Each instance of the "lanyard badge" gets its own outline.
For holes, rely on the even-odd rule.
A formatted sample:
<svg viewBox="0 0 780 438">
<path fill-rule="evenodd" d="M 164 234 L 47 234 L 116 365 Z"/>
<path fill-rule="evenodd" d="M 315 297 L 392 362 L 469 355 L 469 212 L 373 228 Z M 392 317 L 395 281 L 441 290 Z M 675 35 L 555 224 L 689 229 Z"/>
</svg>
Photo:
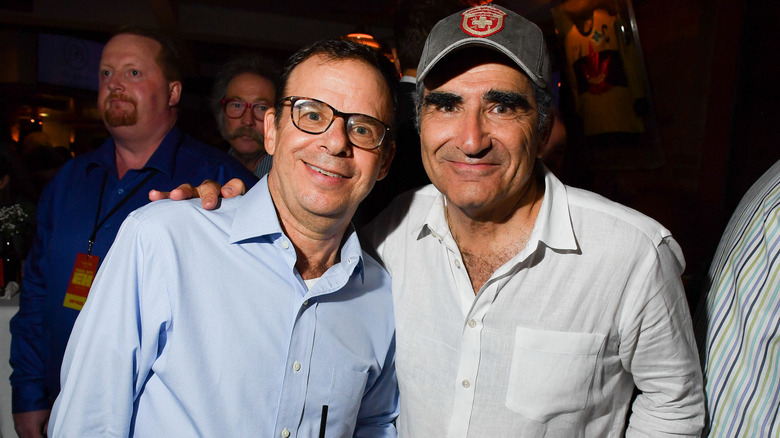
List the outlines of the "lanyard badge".
<svg viewBox="0 0 780 438">
<path fill-rule="evenodd" d="M 150 171 L 149 174 L 138 184 L 118 203 L 110 210 L 102 220 L 99 219 L 106 182 L 107 176 L 104 175 L 101 186 L 94 226 L 88 242 L 88 250 L 86 254 L 78 252 L 64 301 L 62 306 L 79 311 L 83 308 L 99 265 L 100 257 L 91 254 L 92 247 L 97 235 L 97 231 L 102 227 L 106 220 L 119 210 L 143 186 L 148 182 L 155 173 Z"/>
<path fill-rule="evenodd" d="M 100 258 L 95 255 L 90 255 L 82 253 L 78 253 L 64 301 L 63 306 L 79 311 L 82 309 L 85 303 L 92 283 L 98 268 Z"/>
</svg>

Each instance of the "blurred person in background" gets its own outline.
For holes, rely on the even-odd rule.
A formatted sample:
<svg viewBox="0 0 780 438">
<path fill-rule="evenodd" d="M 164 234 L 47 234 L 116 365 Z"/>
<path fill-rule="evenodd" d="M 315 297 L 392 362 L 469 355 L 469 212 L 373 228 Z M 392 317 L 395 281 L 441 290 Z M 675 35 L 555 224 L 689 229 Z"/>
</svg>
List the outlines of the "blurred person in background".
<svg viewBox="0 0 780 438">
<path fill-rule="evenodd" d="M 153 188 L 173 188 L 183 183 L 197 184 L 207 179 L 226 181 L 236 176 L 250 186 L 255 182 L 254 176 L 227 154 L 185 135 L 176 128 L 177 108 L 182 89 L 177 51 L 172 41 L 160 32 L 138 28 L 128 28 L 113 36 L 104 46 L 99 69 L 98 109 L 111 136 L 99 149 L 68 161 L 43 191 L 38 205 L 36 237 L 25 266 L 19 310 L 11 322 L 12 408 L 16 430 L 22 438 L 43 436 L 51 406 L 58 393 L 61 362 L 73 324 L 86 299 L 93 277 L 111 245 L 124 218 L 132 211 L 148 203 L 148 192 Z"/>
<path fill-rule="evenodd" d="M 215 79 L 211 102 L 213 112 L 223 139 L 230 144 L 228 153 L 239 161 L 259 179 L 269 172 L 272 164 L 272 156 L 267 153 L 264 142 L 264 113 L 272 107 L 275 100 L 275 93 L 279 80 L 279 72 L 273 62 L 256 54 L 250 54 L 232 60 L 222 66 Z"/>
</svg>

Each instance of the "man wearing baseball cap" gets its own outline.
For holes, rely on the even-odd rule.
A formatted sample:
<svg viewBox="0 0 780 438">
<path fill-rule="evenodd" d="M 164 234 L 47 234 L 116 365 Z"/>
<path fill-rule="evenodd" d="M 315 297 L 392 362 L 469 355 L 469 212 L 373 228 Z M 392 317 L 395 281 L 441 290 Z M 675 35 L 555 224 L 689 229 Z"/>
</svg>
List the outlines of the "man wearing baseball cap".
<svg viewBox="0 0 780 438">
<path fill-rule="evenodd" d="M 681 249 L 668 230 L 642 214 L 588 192 L 563 185 L 538 159 L 539 146 L 550 133 L 552 103 L 548 54 L 540 28 L 516 14 L 498 6 L 478 6 L 445 18 L 430 33 L 418 69 L 418 107 L 423 165 L 433 184 L 401 196 L 366 231 L 392 277 L 397 336 L 397 372 L 401 395 L 401 415 L 397 423 L 399 436 L 508 437 L 698 436 L 704 421 L 702 379 L 686 300 L 680 276 L 685 266 Z"/>
</svg>

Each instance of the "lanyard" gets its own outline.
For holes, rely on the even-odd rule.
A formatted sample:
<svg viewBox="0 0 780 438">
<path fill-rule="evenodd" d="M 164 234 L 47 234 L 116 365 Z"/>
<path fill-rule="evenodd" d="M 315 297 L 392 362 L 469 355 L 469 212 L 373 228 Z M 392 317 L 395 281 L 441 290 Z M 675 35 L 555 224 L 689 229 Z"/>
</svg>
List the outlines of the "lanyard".
<svg viewBox="0 0 780 438">
<path fill-rule="evenodd" d="M 128 202 L 132 196 L 134 196 L 151 178 L 154 174 L 154 170 L 150 170 L 149 174 L 138 184 L 104 216 L 102 220 L 98 220 L 102 206 L 102 200 L 107 179 L 107 171 L 103 176 L 100 192 L 94 227 L 89 239 L 89 244 L 87 254 L 87 256 L 90 256 L 92 247 L 95 240 L 97 231 L 106 221 L 110 217 L 120 208 Z"/>
</svg>

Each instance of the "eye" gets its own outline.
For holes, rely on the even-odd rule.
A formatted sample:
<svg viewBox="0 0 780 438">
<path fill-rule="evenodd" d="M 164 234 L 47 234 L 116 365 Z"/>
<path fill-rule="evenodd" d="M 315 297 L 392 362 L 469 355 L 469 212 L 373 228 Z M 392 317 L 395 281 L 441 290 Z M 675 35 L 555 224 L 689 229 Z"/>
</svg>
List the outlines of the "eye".
<svg viewBox="0 0 780 438">
<path fill-rule="evenodd" d="M 100 70 L 99 74 L 101 78 L 106 78 L 111 76 L 111 72 L 109 70 L 103 69 L 104 70 Z"/>
<path fill-rule="evenodd" d="M 254 111 L 259 112 L 263 112 L 267 111 L 270 107 L 269 105 L 265 104 L 254 104 L 253 107 Z"/>
<path fill-rule="evenodd" d="M 244 102 L 235 100 L 233 101 L 228 102 L 228 107 L 235 109 L 242 109 L 244 105 Z"/>
<path fill-rule="evenodd" d="M 445 92 L 432 92 L 424 97 L 424 104 L 426 108 L 431 109 L 436 112 L 445 113 L 452 113 L 458 111 L 459 106 L 462 102 L 462 97 L 453 93 Z"/>
<path fill-rule="evenodd" d="M 352 132 L 362 137 L 373 137 L 373 133 L 372 128 L 366 125 L 356 125 L 352 127 Z"/>
<path fill-rule="evenodd" d="M 135 69 L 133 69 L 129 72 L 131 76 L 135 77 L 140 76 L 141 72 Z"/>
<path fill-rule="evenodd" d="M 496 104 L 492 110 L 492 112 L 498 115 L 503 116 L 510 116 L 515 114 L 517 109 L 515 106 L 506 104 Z"/>
<path fill-rule="evenodd" d="M 303 115 L 308 121 L 319 121 L 322 119 L 322 115 L 320 113 L 310 110 L 308 112 L 304 112 Z"/>
</svg>

